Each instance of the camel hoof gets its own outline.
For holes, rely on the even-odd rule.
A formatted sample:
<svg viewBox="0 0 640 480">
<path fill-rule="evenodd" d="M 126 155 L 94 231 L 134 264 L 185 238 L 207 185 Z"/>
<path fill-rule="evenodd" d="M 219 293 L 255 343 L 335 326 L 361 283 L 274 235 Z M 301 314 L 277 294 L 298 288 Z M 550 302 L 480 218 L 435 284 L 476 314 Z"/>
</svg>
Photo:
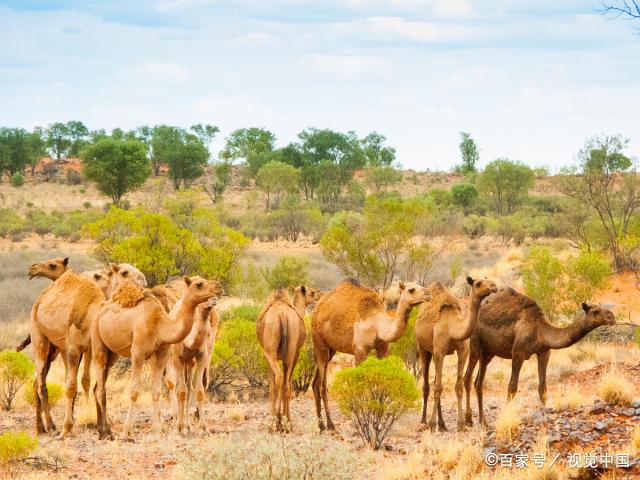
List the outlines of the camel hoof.
<svg viewBox="0 0 640 480">
<path fill-rule="evenodd" d="M 466 430 L 466 426 L 464 422 L 460 423 L 458 423 L 457 427 L 457 431 L 460 432 L 464 432 Z"/>
<path fill-rule="evenodd" d="M 438 431 L 441 432 L 446 432 L 447 430 L 446 426 L 443 424 L 439 424 L 438 427 Z"/>
<path fill-rule="evenodd" d="M 465 420 L 466 427 L 467 426 L 472 427 L 474 425 L 473 421 L 471 417 L 467 417 Z"/>
<path fill-rule="evenodd" d="M 319 420 L 318 425 L 320 432 L 322 432 L 326 430 L 326 429 L 323 422 Z"/>
<path fill-rule="evenodd" d="M 428 425 L 428 427 L 429 431 L 434 432 L 435 430 L 436 424 L 434 423 L 429 422 Z"/>
</svg>

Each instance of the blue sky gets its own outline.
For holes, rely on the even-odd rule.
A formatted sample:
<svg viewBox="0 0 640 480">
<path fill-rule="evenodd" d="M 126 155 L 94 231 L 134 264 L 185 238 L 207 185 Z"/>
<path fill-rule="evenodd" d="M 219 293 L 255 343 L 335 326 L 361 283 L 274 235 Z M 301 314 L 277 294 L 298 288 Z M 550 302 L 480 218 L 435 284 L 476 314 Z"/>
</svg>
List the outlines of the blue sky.
<svg viewBox="0 0 640 480">
<path fill-rule="evenodd" d="M 262 126 L 272 130 L 282 145 L 294 140 L 301 129 L 312 126 L 365 133 L 375 130 L 385 134 L 405 169 L 448 169 L 459 161 L 458 133 L 469 130 L 480 146 L 482 164 L 501 156 L 521 160 L 533 166 L 548 165 L 554 169 L 571 163 L 586 137 L 600 133 L 620 133 L 631 139 L 629 154 L 640 156 L 639 120 L 640 36 L 633 33 L 633 25 L 623 20 L 607 20 L 597 13 L 598 0 L 334 0 L 216 1 L 188 0 L 140 1 L 56 0 L 0 0 L 0 125 L 30 127 L 76 118 L 93 128 L 131 128 L 143 124 L 166 123 L 185 126 L 198 122 L 212 123 L 222 128 L 213 150 L 219 151 L 228 132 L 244 126 Z"/>
</svg>

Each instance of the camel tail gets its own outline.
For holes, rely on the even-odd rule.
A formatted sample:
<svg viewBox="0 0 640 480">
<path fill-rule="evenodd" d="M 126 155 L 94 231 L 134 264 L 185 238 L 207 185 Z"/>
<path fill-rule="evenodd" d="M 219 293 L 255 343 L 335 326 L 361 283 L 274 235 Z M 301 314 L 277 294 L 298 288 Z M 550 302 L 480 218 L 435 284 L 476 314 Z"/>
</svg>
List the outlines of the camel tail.
<svg viewBox="0 0 640 480">
<path fill-rule="evenodd" d="M 89 401 L 89 395 L 91 379 L 91 350 L 88 351 L 83 354 L 84 359 L 83 368 L 83 372 L 81 382 L 85 397 L 86 401 Z"/>
<path fill-rule="evenodd" d="M 281 335 L 280 344 L 280 351 L 282 360 L 283 370 L 286 372 L 287 367 L 286 362 L 286 358 L 288 346 L 288 322 L 286 316 L 282 314 L 280 321 L 280 331 Z"/>
<path fill-rule="evenodd" d="M 31 343 L 31 340 L 30 333 L 25 340 L 24 340 L 16 347 L 16 351 L 19 352 L 23 350 Z"/>
</svg>

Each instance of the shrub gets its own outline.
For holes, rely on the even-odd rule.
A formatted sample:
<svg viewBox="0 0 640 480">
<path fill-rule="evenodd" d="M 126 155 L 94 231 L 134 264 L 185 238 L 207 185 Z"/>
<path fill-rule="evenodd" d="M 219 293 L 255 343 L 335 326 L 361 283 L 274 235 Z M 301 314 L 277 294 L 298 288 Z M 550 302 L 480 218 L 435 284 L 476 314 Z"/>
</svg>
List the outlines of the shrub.
<svg viewBox="0 0 640 480">
<path fill-rule="evenodd" d="M 91 202 L 88 201 L 84 201 L 86 202 L 83 202 L 83 207 L 86 209 L 90 209 L 92 206 Z"/>
<path fill-rule="evenodd" d="M 251 321 L 255 322 L 262 309 L 260 306 L 250 303 L 243 303 L 224 312 L 221 316 L 221 322 L 223 322 L 234 319 L 242 319 Z"/>
<path fill-rule="evenodd" d="M 463 231 L 465 235 L 470 239 L 476 239 L 482 237 L 486 233 L 487 223 L 486 219 L 484 217 L 480 217 L 476 215 L 469 215 L 464 219 L 463 224 Z"/>
<path fill-rule="evenodd" d="M 460 206 L 464 208 L 468 208 L 472 206 L 478 196 L 478 192 L 475 186 L 471 184 L 458 184 L 451 187 L 451 193 L 452 199 L 454 204 Z"/>
<path fill-rule="evenodd" d="M 363 363 L 356 367 L 343 370 L 337 373 L 331 388 L 335 398 L 344 414 L 352 419 L 363 441 L 375 450 L 380 448 L 394 423 L 406 412 L 417 407 L 417 402 L 420 396 L 415 379 L 405 370 L 402 361 L 397 357 L 391 356 L 381 360 L 373 357 L 367 358 Z"/>
<path fill-rule="evenodd" d="M 24 176 L 19 172 L 15 172 L 11 177 L 11 185 L 14 187 L 20 187 L 24 185 L 24 180 L 25 182 Z"/>
<path fill-rule="evenodd" d="M 411 313 L 408 321 L 406 333 L 395 342 L 390 345 L 389 353 L 398 357 L 402 360 L 405 365 L 415 378 L 419 377 L 421 373 L 421 363 L 418 357 L 417 347 L 414 328 L 418 312 L 416 307 Z"/>
<path fill-rule="evenodd" d="M 304 257 L 283 255 L 272 268 L 262 268 L 262 274 L 270 289 L 274 290 L 282 288 L 293 287 L 302 284 L 308 283 L 308 272 L 309 260 Z"/>
<path fill-rule="evenodd" d="M 8 234 L 20 233 L 24 231 L 26 227 L 26 221 L 21 217 L 12 209 L 5 208 L 0 210 L 0 235 L 5 236 Z"/>
<path fill-rule="evenodd" d="M 62 397 L 63 393 L 63 386 L 57 383 L 52 383 L 48 382 L 46 383 L 48 394 L 49 404 L 52 406 L 56 404 Z M 35 393 L 33 388 L 26 388 L 23 393 L 23 397 L 29 405 L 34 406 L 35 404 Z"/>
<path fill-rule="evenodd" d="M 238 374 L 246 380 L 251 387 L 265 387 L 268 383 L 268 367 L 261 348 L 257 340 L 255 322 L 243 319 L 236 319 L 221 323 L 219 339 L 231 347 L 236 358 L 234 360 Z"/>
<path fill-rule="evenodd" d="M 497 440 L 501 440 L 507 442 L 512 442 L 513 437 L 519 432 L 522 420 L 519 407 L 512 401 L 505 406 L 496 419 L 495 426 L 496 436 Z"/>
<path fill-rule="evenodd" d="M 610 370 L 602 377 L 598 385 L 598 393 L 600 398 L 607 403 L 627 406 L 632 404 L 633 400 L 634 400 L 635 390 L 633 383 L 627 378 L 619 372 L 614 370 Z"/>
<path fill-rule="evenodd" d="M 66 180 L 69 185 L 77 185 L 82 183 L 82 177 L 80 173 L 80 172 L 73 170 L 67 170 L 66 175 Z"/>
<path fill-rule="evenodd" d="M 237 376 L 241 360 L 232 347 L 230 347 L 223 339 L 217 339 L 215 343 L 210 362 L 210 366 L 208 374 L 208 380 L 207 391 L 212 394 L 219 394 L 221 388 L 232 383 Z"/>
<path fill-rule="evenodd" d="M 27 355 L 22 352 L 17 352 L 6 350 L 0 353 L 0 405 L 7 411 L 11 410 L 13 399 L 19 390 L 32 376 L 36 368 Z"/>
<path fill-rule="evenodd" d="M 298 479 L 343 479 L 358 478 L 357 469 L 359 465 L 358 457 L 345 448 L 341 442 L 330 437 L 314 435 L 307 435 L 303 437 L 281 435 L 275 436 L 263 433 L 248 436 L 234 435 L 228 438 L 216 439 L 202 449 L 188 453 L 181 460 L 181 466 L 177 475 L 177 479 L 242 480 L 246 479 L 263 480 Z"/>
<path fill-rule="evenodd" d="M 26 432 L 6 432 L 0 436 L 0 463 L 7 463 L 21 460 L 27 457 L 38 445 L 38 441 Z"/>
</svg>

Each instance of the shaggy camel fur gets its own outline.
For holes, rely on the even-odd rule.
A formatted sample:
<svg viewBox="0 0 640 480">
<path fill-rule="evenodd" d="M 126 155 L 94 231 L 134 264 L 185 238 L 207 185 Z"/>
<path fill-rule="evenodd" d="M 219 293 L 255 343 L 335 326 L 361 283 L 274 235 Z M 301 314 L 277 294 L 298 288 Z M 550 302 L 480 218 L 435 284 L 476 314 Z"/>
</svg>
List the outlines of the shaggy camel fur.
<svg viewBox="0 0 640 480">
<path fill-rule="evenodd" d="M 437 413 L 439 430 L 445 432 L 446 428 L 441 411 L 442 371 L 445 356 L 457 353 L 457 376 L 455 391 L 457 399 L 458 419 L 457 423 L 459 431 L 464 428 L 464 418 L 462 406 L 464 367 L 469 354 L 469 337 L 476 327 L 479 308 L 484 298 L 497 291 L 495 283 L 489 280 L 476 280 L 467 276 L 467 281 L 471 287 L 471 298 L 466 316 L 463 315 L 460 303 L 441 283 L 434 283 L 428 288 L 433 300 L 420 306 L 414 329 L 417 345 L 418 357 L 421 361 L 423 374 L 423 406 L 421 423 L 426 425 L 427 404 L 429 393 L 429 369 L 432 358 L 435 366 L 434 404 L 429 426 L 431 430 L 435 429 Z"/>
<path fill-rule="evenodd" d="M 365 360 L 370 351 L 375 350 L 380 359 L 388 354 L 388 344 L 395 341 L 405 333 L 409 316 L 413 307 L 431 299 L 427 289 L 417 284 L 400 282 L 399 286 L 401 293 L 395 315 L 388 315 L 381 297 L 372 289 L 362 286 L 356 280 L 348 279 L 339 283 L 336 289 L 324 295 L 316 305 L 312 318 L 312 337 L 314 348 L 314 355 L 317 367 L 313 382 L 313 390 L 319 426 L 322 431 L 325 427 L 321 415 L 321 398 L 324 405 L 328 429 L 335 429 L 329 413 L 326 377 L 328 364 L 337 351 L 355 355 L 356 365 Z"/>
<path fill-rule="evenodd" d="M 206 433 L 206 425 L 204 417 L 204 409 L 206 374 L 218 327 L 218 318 L 214 307 L 217 299 L 213 297 L 206 302 L 199 305 L 196 311 L 196 318 L 190 332 L 182 342 L 171 345 L 170 354 L 165 375 L 165 383 L 169 391 L 176 419 L 177 432 L 190 431 L 191 425 L 188 409 L 190 399 L 194 388 L 195 393 L 199 426 Z"/>
<path fill-rule="evenodd" d="M 289 405 L 292 392 L 291 378 L 298 360 L 299 352 L 306 339 L 304 316 L 307 307 L 319 299 L 320 293 L 318 289 L 311 289 L 303 285 L 294 288 L 294 298 L 292 303 L 285 288 L 272 293 L 256 322 L 256 333 L 270 369 L 269 374 L 269 385 L 271 413 L 276 423 L 276 428 L 282 432 L 290 423 L 290 410 Z M 287 418 L 284 426 L 282 422 L 282 416 Z M 282 360 L 282 367 L 277 361 Z"/>
<path fill-rule="evenodd" d="M 67 404 L 62 435 L 69 435 L 73 426 L 73 407 L 77 390 L 77 377 L 80 360 L 85 356 L 85 368 L 82 380 L 83 388 L 88 391 L 90 379 L 89 375 L 90 363 L 90 333 L 91 325 L 105 296 L 101 288 L 92 280 L 81 274 L 67 270 L 50 285 L 43 290 L 32 307 L 30 325 L 30 339 L 33 343 L 33 348 L 36 366 L 36 379 L 34 383 L 37 432 L 42 433 L 55 430 L 55 425 L 51 419 L 46 380 L 51 363 L 60 351 L 66 370 L 65 392 L 67 399 Z M 144 276 L 133 266 L 126 264 L 112 265 L 113 274 L 110 287 L 116 286 L 123 276 L 116 274 L 119 270 L 137 281 L 144 280 Z M 37 267 L 32 266 L 29 273 L 36 273 Z"/>
<path fill-rule="evenodd" d="M 615 324 L 614 314 L 608 309 L 598 306 L 589 306 L 583 302 L 580 317 L 566 328 L 560 328 L 550 324 L 542 310 L 533 299 L 508 288 L 500 291 L 486 300 L 480 309 L 477 327 L 470 339 L 470 356 L 464 380 L 466 395 L 466 423 L 472 426 L 472 415 L 470 407 L 470 384 L 474 369 L 479 360 L 480 366 L 475 382 L 479 413 L 479 419 L 482 425 L 487 425 L 483 409 L 483 383 L 488 364 L 494 356 L 512 360 L 512 371 L 508 389 L 508 401 L 516 395 L 519 375 L 523 362 L 535 354 L 537 355 L 539 382 L 538 389 L 540 401 L 544 405 L 546 401 L 546 372 L 551 349 L 561 349 L 571 346 L 596 327 Z"/>
<path fill-rule="evenodd" d="M 93 358 L 96 377 L 96 384 L 94 388 L 99 436 L 103 438 L 110 435 L 111 431 L 107 418 L 105 385 L 109 370 L 118 356 L 131 357 L 132 363 L 130 390 L 130 404 L 122 435 L 126 438 L 131 432 L 134 407 L 138 397 L 141 371 L 145 360 L 152 358 L 152 379 L 153 427 L 156 433 L 160 432 L 160 417 L 159 402 L 161 381 L 168 358 L 170 345 L 183 341 L 191 330 L 196 316 L 196 308 L 202 303 L 213 297 L 221 294 L 222 288 L 218 282 L 205 280 L 199 277 L 187 277 L 183 278 L 186 287 L 181 301 L 168 313 L 154 296 L 130 282 L 121 285 L 114 295 L 112 301 L 102 302 L 98 319 L 93 325 L 91 337 Z"/>
</svg>

